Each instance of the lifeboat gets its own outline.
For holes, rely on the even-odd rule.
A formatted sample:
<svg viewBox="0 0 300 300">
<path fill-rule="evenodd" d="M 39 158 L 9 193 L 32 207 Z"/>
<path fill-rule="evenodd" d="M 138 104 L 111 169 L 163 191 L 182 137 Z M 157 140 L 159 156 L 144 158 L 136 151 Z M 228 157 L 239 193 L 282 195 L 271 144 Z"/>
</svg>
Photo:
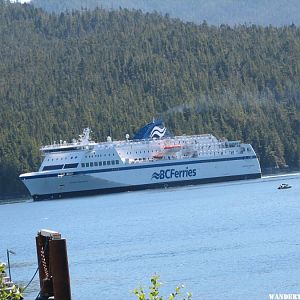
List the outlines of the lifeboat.
<svg viewBox="0 0 300 300">
<path fill-rule="evenodd" d="M 162 159 L 164 155 L 164 153 L 162 152 L 160 152 L 158 153 L 154 155 L 153 154 L 153 158 L 158 159 Z"/>
<path fill-rule="evenodd" d="M 176 152 L 180 150 L 181 149 L 181 145 L 166 145 L 165 147 L 164 145 L 164 150 L 170 152 Z"/>
</svg>

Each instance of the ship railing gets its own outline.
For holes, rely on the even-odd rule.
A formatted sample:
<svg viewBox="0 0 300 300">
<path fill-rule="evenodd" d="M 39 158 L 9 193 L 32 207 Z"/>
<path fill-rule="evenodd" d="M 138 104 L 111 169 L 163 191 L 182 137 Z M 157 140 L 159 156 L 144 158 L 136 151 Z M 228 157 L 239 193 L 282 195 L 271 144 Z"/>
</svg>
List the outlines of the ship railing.
<svg viewBox="0 0 300 300">
<path fill-rule="evenodd" d="M 214 138 L 216 137 L 211 134 L 201 134 L 199 135 L 187 135 L 175 136 L 173 137 L 177 139 L 181 139 L 188 138 L 186 139 L 195 138 Z"/>
<path fill-rule="evenodd" d="M 161 139 L 153 139 L 151 138 L 134 140 L 118 141 L 114 141 L 115 144 L 122 144 L 120 145 L 131 143 L 146 143 L 146 144 L 153 141 L 157 142 L 161 141 L 162 142 L 166 141 L 181 140 L 188 140 L 198 138 L 209 138 L 209 139 L 218 141 L 215 136 L 214 136 L 210 134 L 203 134 L 199 135 L 185 135 L 170 137 L 165 138 Z"/>
<path fill-rule="evenodd" d="M 93 141 L 90 141 L 90 142 L 86 144 L 86 143 L 77 142 L 73 143 L 74 142 L 70 143 L 64 142 L 60 143 L 56 143 L 49 145 L 42 145 L 40 148 L 40 150 L 49 150 L 64 147 L 77 147 L 86 146 L 95 145 L 97 144 Z"/>
<path fill-rule="evenodd" d="M 56 148 L 60 147 L 64 147 L 65 146 L 67 147 L 72 146 L 74 147 L 77 146 L 81 145 L 77 143 L 76 144 L 72 143 L 64 143 L 60 144 L 59 142 L 59 144 L 43 145 L 41 146 L 40 150 L 47 150 Z"/>
</svg>

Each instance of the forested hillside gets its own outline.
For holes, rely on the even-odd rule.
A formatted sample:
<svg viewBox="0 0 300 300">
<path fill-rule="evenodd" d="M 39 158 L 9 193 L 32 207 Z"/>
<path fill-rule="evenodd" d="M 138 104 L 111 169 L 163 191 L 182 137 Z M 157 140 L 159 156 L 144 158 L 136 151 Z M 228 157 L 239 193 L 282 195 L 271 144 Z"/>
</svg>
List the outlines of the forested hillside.
<svg viewBox="0 0 300 300">
<path fill-rule="evenodd" d="M 231 25 L 244 24 L 270 25 L 277 26 L 288 25 L 293 24 L 300 25 L 300 0 L 208 0 L 121 0 L 31 0 L 36 7 L 40 7 L 51 12 L 62 12 L 66 10 L 71 11 L 75 9 L 93 9 L 97 7 L 108 9 L 117 9 L 121 8 L 134 9 L 140 9 L 146 12 L 151 12 L 155 11 L 175 17 L 185 21 L 191 21 L 199 24 L 205 20 L 210 24 L 216 25 L 227 24 Z"/>
<path fill-rule="evenodd" d="M 37 169 L 40 161 L 39 146 L 55 140 L 69 140 L 81 133 L 83 127 L 90 126 L 95 140 L 105 140 L 107 135 L 112 135 L 113 139 L 121 139 L 157 116 L 163 117 L 167 126 L 176 134 L 212 133 L 221 138 L 238 139 L 252 143 L 264 167 L 285 166 L 300 167 L 300 29 L 294 26 L 278 28 L 254 26 L 222 27 L 188 24 L 155 14 L 144 14 L 139 11 L 122 10 L 109 12 L 99 9 L 92 11 L 55 14 L 48 14 L 30 5 L 10 4 L 0 0 L 0 172 L 0 196 L 26 193 L 17 177 L 20 173 Z"/>
</svg>

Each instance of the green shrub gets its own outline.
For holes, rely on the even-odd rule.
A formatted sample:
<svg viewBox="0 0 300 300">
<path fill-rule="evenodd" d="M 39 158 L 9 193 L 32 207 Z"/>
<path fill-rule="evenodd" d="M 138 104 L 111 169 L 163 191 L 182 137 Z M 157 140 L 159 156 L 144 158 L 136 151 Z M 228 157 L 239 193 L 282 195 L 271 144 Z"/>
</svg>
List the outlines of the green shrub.
<svg viewBox="0 0 300 300">
<path fill-rule="evenodd" d="M 159 276 L 156 275 L 151 278 L 151 285 L 149 288 L 149 296 L 146 295 L 146 293 L 143 288 L 136 289 L 132 292 L 134 293 L 138 300 L 164 300 L 163 296 L 159 296 L 159 289 L 161 285 L 159 281 Z M 169 300 L 174 300 L 175 298 L 181 294 L 181 290 L 185 287 L 183 285 L 181 286 L 176 287 L 175 292 L 174 292 L 169 295 Z M 193 297 L 191 293 L 187 293 L 187 298 L 182 298 L 182 300 L 189 300 Z"/>
<path fill-rule="evenodd" d="M 6 267 L 4 263 L 0 263 L 0 300 L 19 300 L 23 299 L 23 297 L 21 293 L 22 291 L 22 289 L 16 285 L 14 285 L 13 284 L 12 289 L 8 289 L 8 288 L 4 281 L 4 278 L 6 274 Z"/>
</svg>

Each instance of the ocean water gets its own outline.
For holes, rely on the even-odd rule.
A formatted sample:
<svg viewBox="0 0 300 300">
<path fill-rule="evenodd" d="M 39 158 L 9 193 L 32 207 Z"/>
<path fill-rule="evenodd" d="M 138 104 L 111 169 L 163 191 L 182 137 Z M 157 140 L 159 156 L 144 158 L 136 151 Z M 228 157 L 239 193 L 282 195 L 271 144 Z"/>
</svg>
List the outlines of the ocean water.
<svg viewBox="0 0 300 300">
<path fill-rule="evenodd" d="M 165 297 L 180 284 L 186 285 L 182 293 L 189 291 L 193 293 L 193 299 L 217 300 L 222 299 L 269 299 L 269 293 L 300 293 L 300 173 L 291 175 L 268 177 L 256 180 L 132 192 L 101 196 L 39 202 L 26 201 L 0 205 L 1 228 L 0 233 L 0 261 L 6 261 L 6 249 L 12 249 L 17 255 L 10 255 L 12 279 L 16 282 L 25 285 L 31 278 L 37 267 L 35 244 L 36 232 L 44 228 L 59 231 L 67 241 L 72 294 L 74 299 L 94 299 L 117 300 L 136 299 L 132 292 L 134 288 L 142 286 L 146 288 L 150 285 L 149 280 L 153 274 L 159 274 L 162 282 L 162 293 Z M 27 290 L 25 299 L 35 299 L 40 289 L 37 276 Z M 286 190 L 277 190 L 281 182 L 289 183 L 293 188 Z"/>
</svg>

